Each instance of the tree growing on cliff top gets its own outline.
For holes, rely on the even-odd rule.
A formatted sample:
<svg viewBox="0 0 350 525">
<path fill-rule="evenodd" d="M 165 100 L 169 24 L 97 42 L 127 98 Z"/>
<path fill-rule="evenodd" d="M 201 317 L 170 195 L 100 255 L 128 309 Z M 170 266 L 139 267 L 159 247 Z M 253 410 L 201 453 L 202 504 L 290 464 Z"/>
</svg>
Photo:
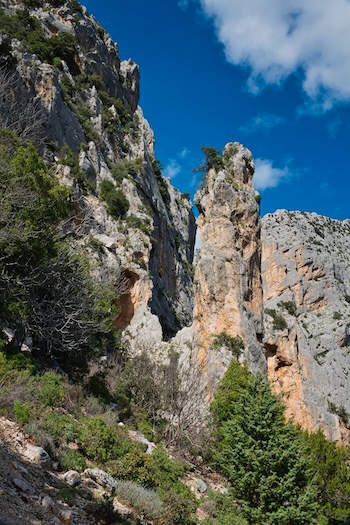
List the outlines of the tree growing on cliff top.
<svg viewBox="0 0 350 525">
<path fill-rule="evenodd" d="M 216 148 L 205 146 L 204 145 L 201 149 L 205 156 L 202 162 L 198 168 L 193 169 L 194 172 L 207 173 L 212 168 L 218 171 L 220 169 L 224 167 L 223 159 L 219 152 Z"/>
<path fill-rule="evenodd" d="M 268 384 L 260 378 L 248 377 L 247 370 L 240 372 L 238 363 L 233 362 L 232 369 L 229 373 L 233 394 L 229 395 L 228 386 L 223 390 L 219 390 L 220 396 L 214 406 L 218 424 L 215 434 L 212 455 L 215 464 L 232 484 L 232 496 L 242 509 L 245 517 L 249 523 L 268 523 L 272 525 L 307 524 L 314 523 L 319 509 L 316 488 L 313 483 L 305 445 L 302 442 L 299 431 L 293 425 L 285 423 L 282 404 L 272 393 Z M 237 382 L 234 378 L 237 372 Z"/>
</svg>

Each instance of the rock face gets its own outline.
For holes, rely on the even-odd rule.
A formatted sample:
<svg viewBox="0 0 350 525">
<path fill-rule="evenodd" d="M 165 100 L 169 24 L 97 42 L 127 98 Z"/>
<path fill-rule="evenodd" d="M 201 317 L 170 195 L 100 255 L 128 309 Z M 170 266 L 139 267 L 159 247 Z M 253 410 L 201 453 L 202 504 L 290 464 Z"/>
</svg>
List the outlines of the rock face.
<svg viewBox="0 0 350 525">
<path fill-rule="evenodd" d="M 153 133 L 138 104 L 140 88 L 138 67 L 132 60 L 121 61 L 117 46 L 108 34 L 82 6 L 68 3 L 60 7 L 53 7 L 52 2 L 43 2 L 43 8 L 29 9 L 29 14 L 38 21 L 47 40 L 61 35 L 73 37 L 75 52 L 65 60 L 56 57 L 53 65 L 44 62 L 37 56 L 31 53 L 26 44 L 10 38 L 6 39 L 9 52 L 8 62 L 14 63 L 18 81 L 14 96 L 20 101 L 26 99 L 41 107 L 44 117 L 44 131 L 40 145 L 48 161 L 55 168 L 62 183 L 74 187 L 76 199 L 84 202 L 84 209 L 88 210 L 89 220 L 84 233 L 92 256 L 102 257 L 102 266 L 112 273 L 121 266 L 130 290 L 122 297 L 121 312 L 116 322 L 116 329 L 126 328 L 140 304 L 145 306 L 159 318 L 164 337 L 170 337 L 183 327 L 191 324 L 193 309 L 192 265 L 196 228 L 191 202 L 162 177 L 154 155 L 154 140 Z M 123 220 L 112 218 L 100 197 L 100 186 L 103 181 L 108 181 L 124 194 L 129 203 L 129 210 Z M 0 3 L 8 15 L 15 15 L 18 8 L 23 8 L 23 2 L 15 1 Z M 83 174 L 83 184 L 78 182 L 67 147 L 78 160 Z"/>
<path fill-rule="evenodd" d="M 313 213 L 293 212 L 279 210 L 273 214 L 268 214 L 263 218 L 262 238 L 263 242 L 262 271 L 263 278 L 265 343 L 269 379 L 275 392 L 283 396 L 287 416 L 292 418 L 304 428 L 310 430 L 321 428 L 330 439 L 347 442 L 350 437 L 350 400 L 349 391 L 350 345 L 350 221 L 333 220 Z"/>
<path fill-rule="evenodd" d="M 215 387 L 227 368 L 233 356 L 227 346 L 215 344 L 215 337 L 223 333 L 233 338 L 239 336 L 244 344 L 242 359 L 248 362 L 253 372 L 264 371 L 265 363 L 262 344 L 263 327 L 262 322 L 262 293 L 260 268 L 261 256 L 259 197 L 253 186 L 254 163 L 250 151 L 238 143 L 230 143 L 225 148 L 223 154 L 224 167 L 220 170 L 211 169 L 208 173 L 203 188 L 195 195 L 195 203 L 200 212 L 199 225 L 202 245 L 195 272 L 195 302 L 193 332 L 197 358 L 209 383 L 209 398 L 214 393 Z"/>
</svg>

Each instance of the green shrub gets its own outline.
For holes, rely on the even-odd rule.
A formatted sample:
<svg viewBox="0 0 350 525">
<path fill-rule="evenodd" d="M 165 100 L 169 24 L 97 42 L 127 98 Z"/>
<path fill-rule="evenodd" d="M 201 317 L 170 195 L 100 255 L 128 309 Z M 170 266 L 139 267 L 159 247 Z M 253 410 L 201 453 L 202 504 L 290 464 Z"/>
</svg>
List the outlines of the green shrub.
<svg viewBox="0 0 350 525">
<path fill-rule="evenodd" d="M 201 165 L 197 169 L 195 168 L 192 170 L 195 172 L 202 172 L 206 175 L 210 169 L 214 169 L 218 171 L 224 167 L 224 163 L 222 157 L 218 151 L 218 150 L 212 147 L 207 147 L 203 146 L 201 149 L 205 156 Z"/>
<path fill-rule="evenodd" d="M 137 511 L 140 516 L 144 515 L 149 519 L 155 519 L 160 517 L 163 512 L 163 504 L 157 493 L 152 490 L 146 489 L 136 483 L 129 481 L 118 481 L 115 490 L 116 497 L 122 501 L 129 504 Z"/>
<path fill-rule="evenodd" d="M 86 459 L 84 457 L 79 451 L 75 450 L 70 450 L 60 456 L 59 460 L 60 468 L 66 471 L 71 470 L 75 470 L 79 472 L 83 472 L 87 467 Z"/>
<path fill-rule="evenodd" d="M 23 0 L 23 3 L 25 7 L 30 8 L 38 8 L 43 7 L 44 0 Z"/>
<path fill-rule="evenodd" d="M 89 458 L 95 461 L 102 463 L 125 455 L 131 447 L 129 440 L 124 437 L 101 419 L 97 417 L 85 418 L 81 420 L 78 432 L 77 442 L 82 452 Z"/>
<path fill-rule="evenodd" d="M 209 492 L 207 501 L 203 503 L 202 508 L 208 513 L 210 517 L 203 521 L 201 525 L 249 525 L 249 522 L 243 517 L 239 508 L 234 500 L 234 498 L 231 493 L 226 494 L 222 494 L 214 492 Z"/>
<path fill-rule="evenodd" d="M 140 218 L 133 215 L 131 215 L 126 218 L 126 223 L 128 227 L 133 229 L 137 229 L 144 233 L 145 235 L 149 235 L 151 229 L 150 224 Z"/>
<path fill-rule="evenodd" d="M 15 417 L 19 423 L 23 424 L 27 424 L 30 421 L 31 417 L 31 411 L 29 406 L 20 402 L 21 401 L 15 400 L 13 410 Z"/>
<path fill-rule="evenodd" d="M 108 94 L 105 89 L 101 90 L 99 88 L 99 96 L 104 106 L 109 107 L 114 106 L 117 112 L 121 124 L 124 128 L 130 121 L 131 117 L 125 106 L 123 102 L 120 98 L 117 99 Z M 96 87 L 98 90 L 97 86 Z"/>
<path fill-rule="evenodd" d="M 59 440 L 65 439 L 69 442 L 74 440 L 77 435 L 77 424 L 71 416 L 66 414 L 59 414 L 52 412 L 47 415 L 43 421 L 43 428 L 52 436 L 56 439 Z"/>
<path fill-rule="evenodd" d="M 227 348 L 237 358 L 239 357 L 244 349 L 244 344 L 242 338 L 238 335 L 234 337 L 230 336 L 224 332 L 222 332 L 216 336 L 212 344 L 213 349 L 218 349 L 223 346 Z"/>
<path fill-rule="evenodd" d="M 129 203 L 127 199 L 121 190 L 117 190 L 111 181 L 103 180 L 99 186 L 99 190 L 101 199 L 105 201 L 107 205 L 108 210 L 114 218 L 124 218 L 129 208 Z"/>
<path fill-rule="evenodd" d="M 102 120 L 102 124 L 105 131 L 109 134 L 111 134 L 115 132 L 118 124 L 118 118 L 114 116 L 113 112 L 109 108 L 105 108 L 103 109 Z"/>
<path fill-rule="evenodd" d="M 141 445 L 135 445 L 129 448 L 131 449 L 118 460 L 108 463 L 108 469 L 112 476 L 124 480 L 131 480 L 144 486 L 149 487 L 155 487 L 157 484 L 157 478 L 158 470 L 156 465 L 151 456 L 142 450 Z"/>
<path fill-rule="evenodd" d="M 333 319 L 336 320 L 340 320 L 342 319 L 342 315 L 338 312 L 337 311 L 333 313 Z"/>
<path fill-rule="evenodd" d="M 165 523 L 168 525 L 195 525 L 197 522 L 195 514 L 197 505 L 194 499 L 189 494 L 185 495 L 174 490 L 168 490 L 162 494 L 162 498 L 165 509 Z"/>
<path fill-rule="evenodd" d="M 67 0 L 48 0 L 48 1 L 52 6 L 57 8 L 60 7 L 64 6 L 67 2 Z"/>
<path fill-rule="evenodd" d="M 157 475 L 157 485 L 165 489 L 170 488 L 175 486 L 184 475 L 186 471 L 186 468 L 184 464 L 174 460 L 170 458 L 168 454 L 164 448 L 160 445 L 153 451 L 152 455 L 152 459 L 158 470 Z"/>
<path fill-rule="evenodd" d="M 41 61 L 52 64 L 55 57 L 58 57 L 66 61 L 68 66 L 73 72 L 77 72 L 77 67 L 75 63 L 75 58 L 77 51 L 77 45 L 74 37 L 70 34 L 65 32 L 61 32 L 49 38 L 46 37 L 43 31 L 39 20 L 30 16 L 28 10 L 17 10 L 14 15 L 8 15 L 0 8 L 0 30 L 11 38 L 15 38 L 21 41 L 28 52 L 36 54 Z M 40 2 L 36 0 L 25 0 L 27 7 L 40 7 Z"/>
<path fill-rule="evenodd" d="M 345 406 L 338 406 L 332 402 L 328 401 L 328 407 L 330 411 L 338 416 L 346 427 L 348 427 L 350 422 L 349 421 L 349 416 L 344 407 Z"/>
<path fill-rule="evenodd" d="M 70 0 L 70 5 L 73 10 L 80 13 L 81 14 L 83 14 L 83 10 L 82 5 L 77 1 L 79 0 Z"/>
<path fill-rule="evenodd" d="M 5 374 L 12 370 L 19 371 L 26 371 L 29 375 L 33 375 L 36 373 L 37 369 L 36 365 L 31 356 L 23 353 L 22 352 L 6 354 L 0 351 L 0 377 Z"/>
<path fill-rule="evenodd" d="M 242 366 L 236 360 L 232 360 L 225 374 L 218 387 L 215 398 L 210 407 L 211 413 L 214 423 L 214 427 L 217 427 L 221 424 L 229 419 L 234 411 L 238 399 L 240 395 L 248 386 L 252 379 L 251 375 L 246 364 Z"/>
<path fill-rule="evenodd" d="M 283 330 L 289 327 L 284 317 L 273 309 L 265 309 L 265 313 L 271 317 L 272 317 L 273 321 L 273 329 L 276 330 Z"/>
<path fill-rule="evenodd" d="M 97 373 L 90 377 L 86 387 L 88 392 L 97 398 L 101 401 L 105 403 L 110 403 L 113 399 L 106 384 L 105 378 L 102 373 Z"/>
<path fill-rule="evenodd" d="M 70 167 L 70 177 L 76 180 L 80 181 L 85 178 L 85 175 L 80 168 L 79 162 L 77 156 L 73 152 L 68 146 L 64 146 L 60 152 L 60 162 L 65 165 Z"/>
<path fill-rule="evenodd" d="M 287 301 L 279 303 L 279 306 L 283 307 L 289 314 L 290 315 L 296 317 L 297 313 L 297 309 L 296 305 L 294 301 Z"/>
<path fill-rule="evenodd" d="M 62 377 L 58 374 L 51 372 L 47 372 L 40 378 L 40 386 L 39 397 L 43 405 L 47 407 L 55 407 L 61 405 L 65 398 L 64 391 L 64 387 Z"/>
<path fill-rule="evenodd" d="M 163 201 L 168 211 L 170 210 L 170 197 L 167 184 L 165 180 L 162 175 L 162 166 L 160 162 L 156 159 L 154 159 L 152 163 L 152 168 L 154 173 L 156 177 L 156 181 Z"/>
<path fill-rule="evenodd" d="M 118 184 L 122 183 L 123 179 L 129 178 L 129 176 L 134 177 L 142 173 L 144 169 L 144 164 L 142 158 L 137 158 L 133 160 L 123 159 L 118 161 L 112 166 L 111 171 L 113 177 Z"/>
<path fill-rule="evenodd" d="M 260 378 L 248 377 L 246 385 L 239 389 L 233 384 L 234 393 L 233 397 L 221 395 L 220 399 L 224 402 L 224 406 L 220 406 L 220 401 L 216 400 L 216 413 L 224 415 L 215 430 L 212 448 L 212 455 L 214 463 L 232 485 L 232 496 L 242 509 L 243 516 L 251 523 L 289 524 L 300 525 L 313 522 L 319 509 L 316 488 L 313 482 L 307 450 L 302 441 L 298 430 L 290 424 L 285 423 L 282 404 L 271 392 L 269 385 Z M 227 397 L 231 403 L 227 408 Z"/>
<path fill-rule="evenodd" d="M 349 465 L 350 457 L 350 451 L 349 447 L 345 447 L 327 440 L 320 429 L 318 432 L 309 434 L 305 433 L 304 437 L 311 461 L 311 467 L 318 489 L 318 498 L 322 508 L 322 512 L 330 523 L 344 523 L 350 516 L 350 469 Z"/>
<path fill-rule="evenodd" d="M 63 501 L 69 505 L 72 505 L 78 494 L 78 492 L 75 488 L 71 487 L 64 487 L 58 490 L 57 498 Z"/>
</svg>

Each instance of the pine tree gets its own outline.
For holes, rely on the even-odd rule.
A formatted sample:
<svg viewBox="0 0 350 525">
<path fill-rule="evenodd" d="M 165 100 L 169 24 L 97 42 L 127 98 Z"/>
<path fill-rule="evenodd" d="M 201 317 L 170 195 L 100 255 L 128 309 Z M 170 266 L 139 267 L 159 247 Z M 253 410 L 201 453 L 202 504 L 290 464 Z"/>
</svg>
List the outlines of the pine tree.
<svg viewBox="0 0 350 525">
<path fill-rule="evenodd" d="M 321 430 L 317 432 L 305 435 L 311 461 L 311 466 L 319 492 L 318 499 L 321 505 L 323 514 L 329 520 L 335 520 L 342 523 L 346 520 L 350 520 L 350 447 L 337 446 L 337 444 L 326 439 Z"/>
<path fill-rule="evenodd" d="M 215 462 L 232 485 L 232 495 L 241 507 L 246 518 L 251 523 L 261 523 L 275 525 L 293 525 L 314 523 L 318 508 L 316 490 L 311 481 L 312 477 L 308 460 L 306 456 L 306 448 L 301 439 L 298 429 L 284 420 L 282 405 L 277 397 L 273 395 L 268 384 L 261 379 L 251 376 L 245 387 L 241 372 L 239 376 L 241 384 L 240 388 L 235 384 L 231 369 L 232 388 L 235 393 L 230 400 L 230 407 L 226 412 L 217 399 L 214 405 L 216 413 L 225 414 L 215 434 L 215 444 L 213 448 L 213 457 Z M 226 403 L 229 396 L 222 396 L 221 390 L 221 399 Z M 235 367 L 239 366 L 236 362 Z"/>
</svg>

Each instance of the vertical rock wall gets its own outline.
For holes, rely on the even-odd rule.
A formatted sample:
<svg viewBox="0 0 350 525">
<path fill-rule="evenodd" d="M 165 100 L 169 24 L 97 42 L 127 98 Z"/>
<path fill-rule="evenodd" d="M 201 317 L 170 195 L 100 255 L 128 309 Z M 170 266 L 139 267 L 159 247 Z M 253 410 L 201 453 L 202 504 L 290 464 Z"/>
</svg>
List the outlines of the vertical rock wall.
<svg viewBox="0 0 350 525">
<path fill-rule="evenodd" d="M 330 439 L 348 442 L 350 435 L 350 385 L 349 381 L 350 357 L 350 222 L 330 219 L 313 213 L 279 211 L 266 215 L 263 219 L 262 238 L 263 244 L 262 270 L 265 314 L 265 343 L 269 380 L 275 392 L 282 395 L 286 408 L 286 415 L 308 430 L 322 429 Z"/>
<path fill-rule="evenodd" d="M 195 195 L 195 203 L 200 213 L 199 221 L 202 246 L 195 270 L 195 301 L 193 330 L 197 359 L 208 384 L 210 398 L 214 394 L 215 388 L 228 366 L 233 356 L 226 346 L 216 347 L 214 338 L 223 332 L 232 337 L 240 336 L 244 344 L 242 359 L 247 361 L 253 372 L 264 371 L 265 363 L 262 344 L 262 292 L 260 266 L 261 256 L 259 197 L 253 186 L 254 163 L 250 151 L 238 143 L 229 143 L 223 151 L 224 167 L 218 171 L 211 169 L 207 175 L 203 188 Z"/>
</svg>

